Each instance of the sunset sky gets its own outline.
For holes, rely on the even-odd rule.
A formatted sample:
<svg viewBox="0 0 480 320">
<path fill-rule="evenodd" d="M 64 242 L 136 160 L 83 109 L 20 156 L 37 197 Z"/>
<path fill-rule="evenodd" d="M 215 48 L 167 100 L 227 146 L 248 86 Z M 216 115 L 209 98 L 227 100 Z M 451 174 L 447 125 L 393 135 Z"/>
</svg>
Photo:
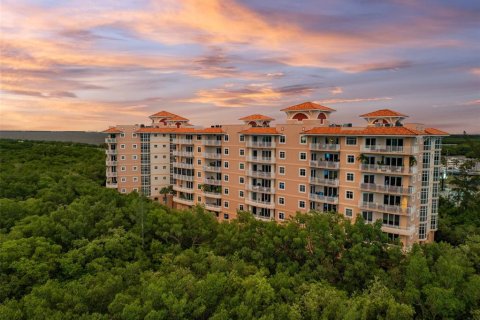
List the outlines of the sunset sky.
<svg viewBox="0 0 480 320">
<path fill-rule="evenodd" d="M 295 1 L 289 0 L 228 0 L 120 1 L 116 0 L 48 1 L 0 0 L 1 66 L 0 130 L 103 130 L 114 124 L 148 123 L 147 116 L 163 109 L 189 118 L 193 124 L 237 123 L 239 117 L 253 113 L 261 113 L 280 120 L 284 119 L 281 108 L 306 101 L 313 101 L 336 109 L 333 121 L 363 124 L 358 115 L 377 109 L 388 108 L 410 115 L 410 119 L 453 133 L 463 132 L 480 133 L 480 1 L 470 0 L 348 0 Z"/>
</svg>

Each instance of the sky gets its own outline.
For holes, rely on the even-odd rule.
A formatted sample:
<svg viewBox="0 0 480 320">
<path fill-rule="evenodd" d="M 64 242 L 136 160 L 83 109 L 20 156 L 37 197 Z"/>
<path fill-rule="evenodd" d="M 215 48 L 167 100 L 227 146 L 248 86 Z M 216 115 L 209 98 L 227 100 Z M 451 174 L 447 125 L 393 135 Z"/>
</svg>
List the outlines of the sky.
<svg viewBox="0 0 480 320">
<path fill-rule="evenodd" d="M 286 117 L 279 109 L 311 100 L 337 110 L 331 117 L 334 122 L 364 125 L 358 115 L 374 110 L 388 108 L 409 115 L 409 121 L 421 123 L 453 133 L 480 133 L 480 1 L 474 0 L 301 0 L 196 0 L 122 1 L 112 0 L 52 1 L 1 0 L 0 5 L 1 67 L 0 96 L 0 130 L 67 130 L 100 131 L 117 124 L 149 123 L 148 116 L 163 109 L 189 118 L 194 125 L 203 125 L 240 123 L 237 118 L 259 112 L 281 121 Z"/>
</svg>

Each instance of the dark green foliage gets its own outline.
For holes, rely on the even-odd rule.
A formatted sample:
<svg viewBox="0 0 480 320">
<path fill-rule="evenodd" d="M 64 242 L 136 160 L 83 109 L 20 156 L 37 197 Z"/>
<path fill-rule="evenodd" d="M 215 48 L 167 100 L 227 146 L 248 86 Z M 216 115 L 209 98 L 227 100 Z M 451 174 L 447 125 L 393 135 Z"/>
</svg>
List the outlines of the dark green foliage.
<svg viewBox="0 0 480 320">
<path fill-rule="evenodd" d="M 458 248 L 445 243 L 416 246 L 406 256 L 397 245 L 388 244 L 379 224 L 366 225 L 360 217 L 355 225 L 335 214 L 300 214 L 285 224 L 268 223 L 255 220 L 249 213 L 241 213 L 238 219 L 227 223 L 218 223 L 214 217 L 200 208 L 184 211 L 171 210 L 134 194 L 125 196 L 103 187 L 103 151 L 87 146 L 56 143 L 20 143 L 1 141 L 1 186 L 11 189 L 2 191 L 0 202 L 0 319 L 277 319 L 467 319 L 480 315 L 480 236 L 467 238 Z"/>
</svg>

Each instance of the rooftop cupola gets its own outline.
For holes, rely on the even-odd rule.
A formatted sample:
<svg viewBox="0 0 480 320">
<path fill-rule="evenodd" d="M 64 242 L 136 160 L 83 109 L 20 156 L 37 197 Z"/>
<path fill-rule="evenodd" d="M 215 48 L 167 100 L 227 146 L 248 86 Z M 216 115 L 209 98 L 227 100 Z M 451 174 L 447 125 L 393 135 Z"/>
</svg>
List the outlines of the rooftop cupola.
<svg viewBox="0 0 480 320">
<path fill-rule="evenodd" d="M 245 125 L 249 125 L 252 127 L 268 127 L 270 126 L 270 122 L 274 120 L 273 118 L 259 114 L 254 114 L 238 119 L 244 121 Z"/>
<path fill-rule="evenodd" d="M 175 127 L 179 128 L 180 127 L 190 126 L 192 125 L 188 123 L 189 120 L 185 118 L 169 112 L 165 111 L 160 111 L 148 117 L 152 120 L 152 127 Z"/>
<path fill-rule="evenodd" d="M 408 116 L 392 110 L 388 109 L 381 109 L 376 111 L 361 115 L 360 117 L 364 118 L 368 122 L 368 126 L 385 126 L 389 127 L 398 126 L 403 126 L 402 121 Z"/>
<path fill-rule="evenodd" d="M 299 123 L 312 124 L 318 126 L 327 126 L 329 123 L 329 119 L 330 113 L 336 111 L 334 109 L 311 102 L 305 102 L 303 103 L 286 108 L 282 109 L 287 115 L 287 123 Z"/>
</svg>

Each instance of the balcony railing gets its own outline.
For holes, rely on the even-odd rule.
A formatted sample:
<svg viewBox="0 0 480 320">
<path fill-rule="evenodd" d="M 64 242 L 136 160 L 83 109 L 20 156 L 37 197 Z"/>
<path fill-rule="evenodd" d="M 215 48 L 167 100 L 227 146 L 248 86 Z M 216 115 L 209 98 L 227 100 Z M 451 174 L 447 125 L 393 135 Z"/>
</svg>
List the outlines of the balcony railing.
<svg viewBox="0 0 480 320">
<path fill-rule="evenodd" d="M 248 172 L 247 170 L 247 175 L 252 177 L 265 178 L 273 178 L 275 177 L 275 173 L 271 172 L 256 171 L 250 170 Z"/>
<path fill-rule="evenodd" d="M 273 217 L 271 216 L 265 216 L 254 214 L 253 215 L 254 217 L 259 220 L 266 221 L 272 221 L 273 219 Z"/>
<path fill-rule="evenodd" d="M 276 204 L 272 201 L 268 201 L 249 199 L 245 199 L 245 203 L 250 205 L 265 208 L 274 209 L 275 205 Z"/>
<path fill-rule="evenodd" d="M 275 163 L 275 157 L 260 157 L 248 156 L 247 159 L 247 161 L 251 162 L 266 163 Z"/>
<path fill-rule="evenodd" d="M 173 163 L 173 167 L 188 169 L 193 169 L 194 167 L 194 165 L 189 163 L 175 162 Z"/>
<path fill-rule="evenodd" d="M 369 164 L 361 164 L 360 169 L 363 171 L 373 172 L 384 173 L 405 174 L 413 174 L 417 173 L 417 167 L 410 167 L 408 168 L 404 166 L 391 166 L 387 165 Z"/>
<path fill-rule="evenodd" d="M 310 145 L 310 149 L 313 150 L 317 150 L 322 151 L 320 150 L 333 151 L 339 151 L 340 149 L 340 145 L 338 144 L 327 144 L 315 143 L 311 143 Z"/>
<path fill-rule="evenodd" d="M 383 232 L 392 233 L 401 235 L 410 236 L 414 234 L 415 232 L 415 226 L 408 227 L 404 227 L 387 225 L 382 225 L 382 227 L 381 228 Z"/>
<path fill-rule="evenodd" d="M 409 206 L 403 206 L 405 207 L 399 206 L 382 204 L 371 202 L 365 202 L 361 201 L 358 206 L 362 209 L 364 209 L 376 211 L 389 213 L 404 214 L 410 214 L 414 212 L 416 208 Z"/>
<path fill-rule="evenodd" d="M 115 155 L 117 154 L 117 150 L 114 150 L 108 149 L 106 150 L 105 151 L 106 155 Z"/>
<path fill-rule="evenodd" d="M 173 152 L 172 150 L 172 154 L 175 156 L 194 157 L 193 152 L 183 151 L 174 150 Z"/>
<path fill-rule="evenodd" d="M 173 176 L 175 179 L 187 181 L 193 181 L 194 177 L 192 176 L 183 175 L 179 174 L 173 174 Z"/>
<path fill-rule="evenodd" d="M 410 195 L 414 193 L 415 192 L 415 188 L 410 186 L 411 187 L 406 188 L 399 186 L 382 185 L 378 184 L 365 183 L 361 183 L 360 187 L 364 190 L 373 191 L 384 193 L 392 193 Z"/>
<path fill-rule="evenodd" d="M 275 188 L 272 187 L 256 186 L 249 185 L 248 187 L 247 185 L 247 189 L 254 192 L 268 193 L 272 194 L 275 193 Z"/>
<path fill-rule="evenodd" d="M 106 138 L 105 141 L 107 143 L 115 143 L 117 142 L 116 138 Z"/>
<path fill-rule="evenodd" d="M 117 165 L 117 161 L 107 160 L 106 163 L 107 166 L 115 166 Z"/>
<path fill-rule="evenodd" d="M 310 183 L 314 184 L 332 186 L 339 186 L 339 180 L 337 179 L 329 179 L 314 177 L 310 177 Z"/>
<path fill-rule="evenodd" d="M 182 144 L 193 145 L 194 143 L 193 139 L 173 139 L 172 142 L 174 144 Z"/>
<path fill-rule="evenodd" d="M 372 145 L 368 146 L 364 145 L 360 147 L 362 152 L 373 153 L 391 153 L 404 154 L 408 154 L 417 153 L 418 151 L 418 147 L 414 146 L 398 146 L 376 145 Z"/>
<path fill-rule="evenodd" d="M 339 169 L 340 165 L 340 162 L 328 161 L 310 161 L 310 166 L 313 167 L 322 168 L 335 169 Z"/>
<path fill-rule="evenodd" d="M 221 211 L 221 205 L 209 203 L 205 203 L 205 207 L 207 210 L 214 211 Z"/>
<path fill-rule="evenodd" d="M 205 171 L 212 172 L 219 172 L 221 171 L 221 167 L 219 166 L 203 166 L 203 170 Z"/>
<path fill-rule="evenodd" d="M 106 185 L 106 187 L 109 188 L 118 188 L 118 183 L 116 182 L 108 182 L 107 180 Z"/>
<path fill-rule="evenodd" d="M 206 139 L 202 141 L 202 144 L 206 146 L 221 146 L 222 141 L 220 140 L 208 139 Z"/>
<path fill-rule="evenodd" d="M 275 142 L 256 141 L 255 141 L 247 141 L 246 145 L 247 147 L 258 148 L 275 148 Z"/>
<path fill-rule="evenodd" d="M 209 178 L 205 178 L 204 181 L 205 184 L 216 185 L 221 185 L 221 180 L 219 179 Z"/>
<path fill-rule="evenodd" d="M 203 153 L 203 157 L 207 159 L 221 159 L 222 156 L 221 153 Z"/>
<path fill-rule="evenodd" d="M 117 177 L 117 172 L 106 172 L 106 177 Z"/>
<path fill-rule="evenodd" d="M 174 202 L 186 205 L 192 205 L 194 204 L 194 200 L 192 199 L 181 198 L 176 196 L 174 196 L 173 199 Z"/>
<path fill-rule="evenodd" d="M 331 196 L 327 196 L 323 195 L 310 193 L 309 197 L 310 199 L 311 200 L 319 202 L 323 202 L 333 204 L 338 204 L 338 197 Z"/>
<path fill-rule="evenodd" d="M 181 192 L 189 193 L 193 193 L 194 191 L 194 189 L 193 188 L 189 188 L 182 186 L 177 185 L 173 185 L 173 190 Z"/>
<path fill-rule="evenodd" d="M 218 199 L 219 199 L 223 196 L 222 195 L 221 193 L 213 192 L 203 191 L 205 197 L 213 198 Z"/>
</svg>

